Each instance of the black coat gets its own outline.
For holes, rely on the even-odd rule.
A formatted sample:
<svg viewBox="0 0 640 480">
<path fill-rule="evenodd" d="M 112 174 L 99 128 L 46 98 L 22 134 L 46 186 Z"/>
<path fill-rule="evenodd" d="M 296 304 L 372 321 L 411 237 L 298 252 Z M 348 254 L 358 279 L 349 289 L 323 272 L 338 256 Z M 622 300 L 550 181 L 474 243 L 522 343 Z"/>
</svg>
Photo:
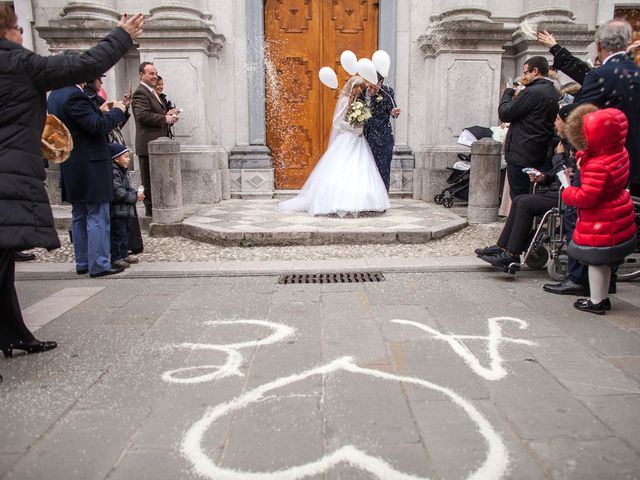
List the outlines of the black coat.
<svg viewBox="0 0 640 480">
<path fill-rule="evenodd" d="M 628 121 L 628 133 L 626 143 L 626 147 L 629 153 L 630 161 L 631 183 L 640 184 L 640 66 L 636 65 L 623 51 L 619 53 L 600 67 L 589 72 L 585 79 L 579 100 L 580 104 L 591 103 L 601 108 L 616 108 L 625 113 Z"/>
<path fill-rule="evenodd" d="M 132 103 L 132 109 L 136 125 L 135 144 L 136 154 L 140 156 L 148 156 L 148 143 L 158 138 L 170 136 L 170 131 L 165 119 L 165 106 L 148 88 L 140 84 L 133 94 Z"/>
<path fill-rule="evenodd" d="M 552 68 L 563 73 L 568 76 L 573 80 L 582 85 L 587 74 L 592 68 L 589 64 L 576 57 L 567 49 L 557 44 L 550 48 L 550 52 L 553 56 L 554 61 L 553 62 Z"/>
<path fill-rule="evenodd" d="M 115 108 L 103 114 L 79 87 L 73 86 L 53 91 L 49 96 L 48 102 L 49 112 L 57 116 L 68 128 L 73 138 L 74 148 L 68 160 L 61 165 L 61 177 L 62 199 L 70 203 L 79 204 L 87 203 L 94 204 L 111 202 L 113 198 L 112 180 L 111 153 L 109 148 L 108 133 L 126 118 L 122 110 Z"/>
<path fill-rule="evenodd" d="M 111 206 L 111 217 L 124 218 L 135 217 L 135 204 L 137 200 L 137 191 L 131 188 L 126 169 L 113 162 L 112 165 L 112 177 L 113 199 Z"/>
<path fill-rule="evenodd" d="M 0 39 L 0 248 L 27 249 L 35 247 L 55 248 L 60 246 L 53 224 L 53 217 L 43 182 L 45 174 L 40 147 L 40 141 L 46 115 L 46 91 L 97 77 L 113 66 L 132 45 L 131 37 L 122 28 L 116 28 L 95 47 L 80 55 L 72 56 L 60 55 L 43 57 L 5 39 Z"/>
<path fill-rule="evenodd" d="M 390 113 L 394 107 L 392 99 L 394 95 L 393 89 L 383 84 L 381 90 L 377 94 L 372 97 L 370 106 L 372 116 L 364 125 L 363 133 L 368 143 L 372 149 L 378 146 L 389 146 L 393 147 L 394 142 L 392 126 L 390 120 Z"/>
<path fill-rule="evenodd" d="M 538 78 L 525 87 L 518 95 L 514 97 L 515 90 L 511 88 L 506 89 L 500 101 L 498 112 L 501 121 L 511 123 L 505 141 L 505 157 L 507 162 L 518 166 L 539 168 L 544 164 L 550 153 L 551 143 L 554 131 L 554 122 L 559 109 L 558 103 L 559 95 L 551 81 L 543 78 Z"/>
</svg>

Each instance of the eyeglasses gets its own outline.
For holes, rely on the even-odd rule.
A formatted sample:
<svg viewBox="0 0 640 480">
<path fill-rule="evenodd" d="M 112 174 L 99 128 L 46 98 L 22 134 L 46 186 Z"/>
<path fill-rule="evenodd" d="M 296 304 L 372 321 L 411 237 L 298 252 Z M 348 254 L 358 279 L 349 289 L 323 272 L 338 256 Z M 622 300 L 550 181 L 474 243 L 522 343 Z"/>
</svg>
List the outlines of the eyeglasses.
<svg viewBox="0 0 640 480">
<path fill-rule="evenodd" d="M 24 32 L 23 27 L 17 25 L 12 28 L 16 30 L 22 35 Z"/>
</svg>

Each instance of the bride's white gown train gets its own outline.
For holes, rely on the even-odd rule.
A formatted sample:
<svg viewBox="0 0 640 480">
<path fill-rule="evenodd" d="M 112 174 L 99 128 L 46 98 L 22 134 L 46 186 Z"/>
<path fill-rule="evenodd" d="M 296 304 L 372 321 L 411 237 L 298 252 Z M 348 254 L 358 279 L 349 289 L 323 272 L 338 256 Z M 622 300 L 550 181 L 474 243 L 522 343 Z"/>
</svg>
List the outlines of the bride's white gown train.
<svg viewBox="0 0 640 480">
<path fill-rule="evenodd" d="M 279 204 L 280 209 L 286 211 L 305 211 L 312 215 L 339 214 L 372 211 L 381 212 L 389 208 L 389 197 L 376 165 L 371 151 L 364 137 L 344 120 L 351 89 L 345 88 L 337 104 L 334 116 L 333 127 L 328 148 L 317 164 L 298 195 Z"/>
<path fill-rule="evenodd" d="M 319 161 L 297 196 L 279 204 L 280 209 L 287 211 L 305 211 L 312 215 L 341 214 L 352 212 L 377 211 L 381 212 L 389 208 L 389 197 L 365 138 L 352 131 L 345 130 L 340 132 Z"/>
</svg>

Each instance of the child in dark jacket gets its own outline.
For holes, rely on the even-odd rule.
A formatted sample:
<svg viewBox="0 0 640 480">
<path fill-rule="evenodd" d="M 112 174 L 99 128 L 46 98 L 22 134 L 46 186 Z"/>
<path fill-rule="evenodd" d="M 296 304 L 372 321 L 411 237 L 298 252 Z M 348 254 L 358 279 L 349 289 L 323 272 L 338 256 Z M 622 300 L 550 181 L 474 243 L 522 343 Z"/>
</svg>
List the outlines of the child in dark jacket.
<svg viewBox="0 0 640 480">
<path fill-rule="evenodd" d="M 129 218 L 135 216 L 135 203 L 144 199 L 144 194 L 131 188 L 127 173 L 129 162 L 129 150 L 123 145 L 111 142 L 110 147 L 112 156 L 113 186 L 114 199 L 111 204 L 111 229 L 110 233 L 111 249 L 111 265 L 126 268 L 130 267 L 130 263 L 137 263 L 138 259 L 128 255 Z"/>
</svg>

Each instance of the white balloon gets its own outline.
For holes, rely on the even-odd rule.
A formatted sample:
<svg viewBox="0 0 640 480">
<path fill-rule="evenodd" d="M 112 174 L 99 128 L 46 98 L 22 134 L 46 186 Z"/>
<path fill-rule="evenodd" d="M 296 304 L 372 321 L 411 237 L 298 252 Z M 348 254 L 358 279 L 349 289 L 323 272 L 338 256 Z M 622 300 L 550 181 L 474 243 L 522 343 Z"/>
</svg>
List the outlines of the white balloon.
<svg viewBox="0 0 640 480">
<path fill-rule="evenodd" d="M 372 55 L 372 60 L 377 70 L 382 77 L 386 78 L 389 74 L 391 63 L 391 59 L 389 55 L 386 51 L 382 50 L 378 50 Z"/>
<path fill-rule="evenodd" d="M 351 75 L 356 75 L 357 71 L 357 64 L 358 60 L 356 56 L 351 50 L 346 50 L 341 53 L 340 62 L 345 71 Z"/>
<path fill-rule="evenodd" d="M 332 89 L 337 89 L 338 85 L 338 81 L 337 76 L 334 70 L 330 67 L 324 66 L 319 71 L 319 78 L 322 83 L 326 86 Z"/>
<path fill-rule="evenodd" d="M 378 82 L 376 67 L 370 59 L 364 58 L 357 61 L 357 73 L 368 82 L 375 84 Z"/>
</svg>

